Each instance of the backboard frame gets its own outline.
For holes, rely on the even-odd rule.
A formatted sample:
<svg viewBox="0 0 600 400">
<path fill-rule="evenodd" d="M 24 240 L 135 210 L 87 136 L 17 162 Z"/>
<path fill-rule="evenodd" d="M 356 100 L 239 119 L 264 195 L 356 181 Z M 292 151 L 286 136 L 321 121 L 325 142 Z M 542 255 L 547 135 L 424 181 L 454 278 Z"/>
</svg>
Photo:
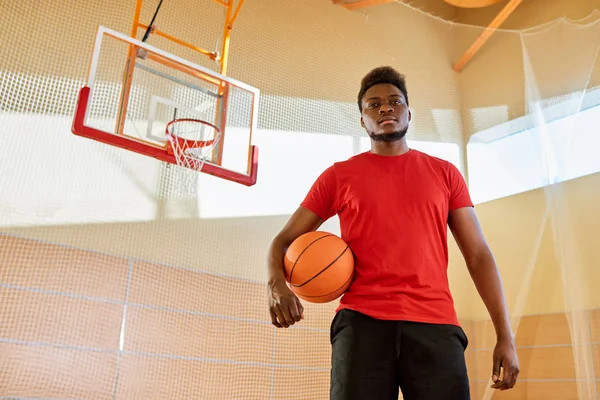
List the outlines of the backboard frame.
<svg viewBox="0 0 600 400">
<path fill-rule="evenodd" d="M 162 64 L 215 84 L 219 85 L 225 95 L 224 106 L 226 110 L 227 94 L 231 85 L 252 93 L 252 108 L 250 126 L 250 138 L 247 170 L 245 174 L 222 167 L 219 158 L 214 163 L 206 161 L 202 167 L 201 172 L 248 186 L 256 184 L 258 169 L 258 148 L 251 144 L 252 134 L 256 128 L 258 116 L 258 101 L 260 94 L 260 90 L 247 84 L 209 69 L 173 54 L 168 53 L 156 47 L 103 26 L 98 26 L 95 43 L 86 85 L 80 90 L 71 132 L 74 134 L 155 158 L 159 160 L 173 164 L 177 164 L 177 160 L 174 155 L 167 151 L 169 145 L 168 141 L 162 144 L 137 138 L 123 134 L 122 124 L 116 124 L 115 133 L 108 132 L 86 125 L 86 118 L 91 91 L 94 87 L 94 80 L 104 36 L 107 35 L 129 44 L 135 54 L 140 49 L 147 51 L 147 56 L 153 60 Z M 121 90 L 121 98 L 128 96 L 128 85 L 123 84 Z"/>
</svg>

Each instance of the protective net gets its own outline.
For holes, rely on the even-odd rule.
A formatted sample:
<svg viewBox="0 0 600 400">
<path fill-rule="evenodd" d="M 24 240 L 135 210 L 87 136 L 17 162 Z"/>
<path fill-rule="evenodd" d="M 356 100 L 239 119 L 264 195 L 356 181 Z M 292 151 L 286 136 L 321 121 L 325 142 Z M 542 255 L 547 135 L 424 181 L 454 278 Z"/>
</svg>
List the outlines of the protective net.
<svg viewBox="0 0 600 400">
<path fill-rule="evenodd" d="M 261 89 L 257 128 L 252 139 L 260 150 L 258 184 L 245 186 L 73 135 L 70 131 L 79 90 L 86 82 L 96 30 L 100 24 L 128 35 L 136 1 L 75 2 L 62 3 L 1 0 L 0 13 L 0 398 L 37 399 L 328 399 L 330 357 L 329 327 L 337 302 L 317 305 L 305 303 L 305 320 L 288 330 L 271 326 L 265 290 L 268 244 L 298 205 L 317 176 L 332 163 L 369 149 L 369 140 L 360 127 L 356 100 L 360 79 L 374 66 L 391 65 L 406 74 L 413 118 L 408 136 L 410 146 L 456 164 L 467 178 L 476 209 L 501 271 L 522 370 L 516 388 L 500 394 L 489 388 L 496 333 L 455 244 L 450 242 L 449 280 L 461 323 L 470 340 L 466 354 L 473 399 L 597 399 L 600 374 L 600 257 L 597 252 L 600 196 L 600 129 L 600 20 L 598 11 L 581 20 L 559 19 L 533 27 L 497 31 L 460 74 L 451 68 L 485 28 L 445 21 L 400 2 L 353 12 L 323 0 L 295 2 L 245 1 L 233 29 L 227 75 Z M 215 1 L 164 1 L 155 23 L 160 30 L 210 50 L 219 51 L 225 9 Z M 247 137 L 239 137 L 248 119 L 245 94 L 231 102 L 223 158 L 242 169 L 247 164 Z M 91 111 L 98 127 L 114 116 L 113 103 L 118 91 L 108 70 L 122 71 L 123 57 L 114 56 L 103 65 L 105 86 Z M 215 61 L 152 34 L 147 43 L 216 71 Z M 143 132 L 145 111 L 134 95 L 128 121 Z M 147 0 L 142 11 L 141 21 L 150 21 L 159 0 Z M 335 217 L 320 229 L 340 233 Z M 196 110 L 203 100 L 182 94 Z M 516 10 L 515 19 L 528 20 L 525 11 Z M 551 15 L 552 6 L 543 5 L 538 12 Z M 382 34 L 382 27 L 392 27 L 392 33 Z"/>
</svg>

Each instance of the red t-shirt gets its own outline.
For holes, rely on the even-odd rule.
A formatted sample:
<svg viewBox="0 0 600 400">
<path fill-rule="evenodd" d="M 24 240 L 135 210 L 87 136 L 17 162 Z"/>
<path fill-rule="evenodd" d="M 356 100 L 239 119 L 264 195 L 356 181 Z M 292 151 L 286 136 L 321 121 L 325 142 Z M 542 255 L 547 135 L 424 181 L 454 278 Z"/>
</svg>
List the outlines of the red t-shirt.
<svg viewBox="0 0 600 400">
<path fill-rule="evenodd" d="M 448 261 L 447 226 L 449 212 L 459 208 L 473 206 L 465 181 L 458 169 L 451 163 L 412 149 L 407 153 L 397 156 L 382 156 L 367 152 L 356 155 L 345 161 L 335 163 L 320 175 L 301 204 L 325 220 L 337 214 L 340 221 L 341 236 L 348 244 L 355 257 L 355 279 L 340 301 L 339 309 L 349 308 L 379 319 L 396 320 L 459 325 L 449 286 L 447 272 Z"/>
</svg>

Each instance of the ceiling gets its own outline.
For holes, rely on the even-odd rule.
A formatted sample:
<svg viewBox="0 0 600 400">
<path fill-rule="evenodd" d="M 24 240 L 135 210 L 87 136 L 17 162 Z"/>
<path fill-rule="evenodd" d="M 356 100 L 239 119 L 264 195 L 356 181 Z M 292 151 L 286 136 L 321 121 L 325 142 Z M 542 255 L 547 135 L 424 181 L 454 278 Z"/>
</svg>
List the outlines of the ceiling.
<svg viewBox="0 0 600 400">
<path fill-rule="evenodd" d="M 600 10 L 600 0 L 539 0 L 328 0 L 351 11 L 364 10 L 369 8 L 397 2 L 406 3 L 425 12 L 454 22 L 458 22 L 470 25 L 487 27 L 469 48 L 465 48 L 465 53 L 452 68 L 459 73 L 479 51 L 498 28 L 513 29 L 524 29 L 528 27 L 540 25 L 561 18 L 576 20 L 584 19 L 591 14 Z M 511 15 L 514 16 L 506 23 Z"/>
<path fill-rule="evenodd" d="M 497 28 L 507 19 L 523 0 L 402 0 L 431 13 L 433 8 L 442 5 L 459 8 L 483 8 L 492 6 L 501 3 L 506 3 L 489 24 L 488 28 L 477 39 L 452 68 L 459 73 L 477 53 Z M 351 11 L 397 2 L 399 0 L 331 0 L 335 4 L 340 5 Z"/>
</svg>

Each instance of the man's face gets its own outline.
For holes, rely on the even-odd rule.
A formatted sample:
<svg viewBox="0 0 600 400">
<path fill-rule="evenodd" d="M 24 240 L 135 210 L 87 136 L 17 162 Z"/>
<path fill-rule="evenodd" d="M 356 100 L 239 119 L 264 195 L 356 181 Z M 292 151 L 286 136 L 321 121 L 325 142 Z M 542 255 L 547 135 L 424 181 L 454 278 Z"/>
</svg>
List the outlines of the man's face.
<svg viewBox="0 0 600 400">
<path fill-rule="evenodd" d="M 411 113 L 406 104 L 406 100 L 399 88 L 391 84 L 377 84 L 368 89 L 365 93 L 362 100 L 362 107 L 361 124 L 371 138 L 377 141 L 392 142 L 402 139 L 405 135 L 408 129 L 408 125 L 411 118 Z"/>
</svg>

